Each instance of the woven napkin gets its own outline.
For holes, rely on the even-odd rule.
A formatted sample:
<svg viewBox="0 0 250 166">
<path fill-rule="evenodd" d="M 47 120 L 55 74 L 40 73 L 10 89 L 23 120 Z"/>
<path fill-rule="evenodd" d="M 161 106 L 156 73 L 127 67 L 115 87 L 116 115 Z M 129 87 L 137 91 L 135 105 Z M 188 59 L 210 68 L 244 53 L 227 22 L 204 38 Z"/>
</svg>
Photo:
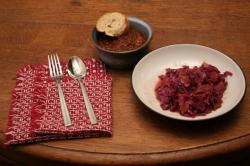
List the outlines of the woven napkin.
<svg viewBox="0 0 250 166">
<path fill-rule="evenodd" d="M 71 78 L 66 71 L 66 66 L 63 62 L 62 65 L 64 75 L 62 83 L 62 87 L 67 105 L 73 125 L 69 127 L 65 127 L 63 122 L 56 82 L 50 79 L 48 65 L 27 65 L 18 72 L 16 80 L 17 80 L 16 86 L 13 92 L 11 106 L 9 114 L 9 119 L 5 136 L 5 143 L 6 145 L 40 141 L 45 140 L 60 139 L 83 138 L 88 137 L 111 136 L 112 120 L 111 93 L 112 83 L 112 76 L 106 72 L 103 64 L 99 59 L 89 58 L 83 60 L 87 67 L 87 74 L 83 79 L 98 122 L 97 124 L 91 126 L 87 113 L 78 81 Z"/>
</svg>

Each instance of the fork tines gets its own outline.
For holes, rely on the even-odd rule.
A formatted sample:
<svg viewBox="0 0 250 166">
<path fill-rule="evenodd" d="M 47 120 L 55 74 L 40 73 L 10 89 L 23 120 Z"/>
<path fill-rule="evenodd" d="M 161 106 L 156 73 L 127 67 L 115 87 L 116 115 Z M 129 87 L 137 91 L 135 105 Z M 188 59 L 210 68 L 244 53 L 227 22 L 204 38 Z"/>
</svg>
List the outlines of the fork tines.
<svg viewBox="0 0 250 166">
<path fill-rule="evenodd" d="M 49 67 L 50 76 L 53 78 L 58 77 L 62 77 L 62 70 L 59 60 L 57 52 L 56 54 L 54 54 L 48 55 L 48 59 Z"/>
</svg>

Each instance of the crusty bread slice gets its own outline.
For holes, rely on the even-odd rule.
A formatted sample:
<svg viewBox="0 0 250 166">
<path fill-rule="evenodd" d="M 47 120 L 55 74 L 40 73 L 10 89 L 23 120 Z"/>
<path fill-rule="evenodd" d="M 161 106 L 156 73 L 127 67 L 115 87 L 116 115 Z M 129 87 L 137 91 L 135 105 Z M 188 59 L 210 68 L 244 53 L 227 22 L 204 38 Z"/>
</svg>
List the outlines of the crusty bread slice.
<svg viewBox="0 0 250 166">
<path fill-rule="evenodd" d="M 106 35 L 114 37 L 116 36 L 120 36 L 122 34 L 127 30 L 129 25 L 127 17 L 125 15 L 118 12 L 114 12 L 110 13 L 107 13 L 102 16 L 97 20 L 96 27 L 97 31 L 102 32 L 104 32 Z"/>
</svg>

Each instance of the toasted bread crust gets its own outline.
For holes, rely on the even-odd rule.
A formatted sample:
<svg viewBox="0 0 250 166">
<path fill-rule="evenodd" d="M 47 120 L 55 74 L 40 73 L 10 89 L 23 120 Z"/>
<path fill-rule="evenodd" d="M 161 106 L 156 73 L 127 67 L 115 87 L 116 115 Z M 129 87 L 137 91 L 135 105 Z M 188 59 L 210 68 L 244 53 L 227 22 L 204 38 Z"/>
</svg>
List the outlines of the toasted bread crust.
<svg viewBox="0 0 250 166">
<path fill-rule="evenodd" d="M 106 35 L 114 37 L 119 36 L 124 33 L 128 29 L 129 25 L 129 23 L 127 18 L 125 15 L 118 12 L 113 12 L 111 13 L 107 13 L 102 16 L 97 20 L 96 27 L 97 31 L 102 32 L 104 32 Z"/>
</svg>

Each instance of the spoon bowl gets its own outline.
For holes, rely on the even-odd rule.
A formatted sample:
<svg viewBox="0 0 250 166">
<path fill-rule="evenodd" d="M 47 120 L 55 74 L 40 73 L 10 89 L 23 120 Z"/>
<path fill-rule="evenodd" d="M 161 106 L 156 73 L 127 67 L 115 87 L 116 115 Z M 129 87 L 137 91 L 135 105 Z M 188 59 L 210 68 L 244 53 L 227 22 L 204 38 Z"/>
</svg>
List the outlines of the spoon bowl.
<svg viewBox="0 0 250 166">
<path fill-rule="evenodd" d="M 67 66 L 68 71 L 67 69 L 69 75 L 73 78 L 75 79 L 79 79 L 83 78 L 86 74 L 87 70 L 86 71 L 86 66 L 80 58 L 76 56 L 74 56 L 70 58 Z"/>
</svg>

